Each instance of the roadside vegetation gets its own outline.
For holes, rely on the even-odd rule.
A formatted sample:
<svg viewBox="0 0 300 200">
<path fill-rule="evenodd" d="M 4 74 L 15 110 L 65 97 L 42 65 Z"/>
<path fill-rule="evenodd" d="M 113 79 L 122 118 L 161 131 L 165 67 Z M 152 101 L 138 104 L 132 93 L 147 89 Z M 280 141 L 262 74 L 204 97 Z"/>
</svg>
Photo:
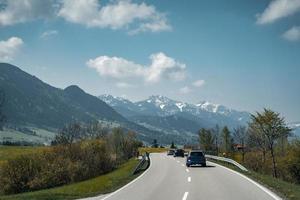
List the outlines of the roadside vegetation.
<svg viewBox="0 0 300 200">
<path fill-rule="evenodd" d="M 271 176 L 272 175 L 267 175 L 253 171 L 254 170 L 243 171 L 234 165 L 226 162 L 214 160 L 212 159 L 208 159 L 208 160 L 239 172 L 245 175 L 263 185 L 284 198 L 286 198 L 292 200 L 300 200 L 300 185 L 281 180 L 282 179 L 277 179 Z"/>
<path fill-rule="evenodd" d="M 0 146 L 0 165 L 10 159 L 14 159 L 22 155 L 38 154 L 41 153 L 46 150 L 51 148 L 52 147 L 40 146 L 14 146 L 8 145 L 10 146 L 4 145 Z"/>
<path fill-rule="evenodd" d="M 133 132 L 125 132 L 120 128 L 114 128 L 111 132 L 101 127 L 99 123 L 94 123 L 90 125 L 82 125 L 78 123 L 74 123 L 66 126 L 62 129 L 53 142 L 53 146 L 39 151 L 39 153 L 33 153 L 23 154 L 9 159 L 2 163 L 0 167 L 0 192 L 4 195 L 13 194 L 51 188 L 86 180 L 108 173 L 118 168 L 137 155 L 138 149 L 141 144 L 136 138 Z"/>
<path fill-rule="evenodd" d="M 296 138 L 291 139 L 291 130 L 285 122 L 284 118 L 280 116 L 280 114 L 265 108 L 263 112 L 252 115 L 251 120 L 248 125 L 248 127 L 238 127 L 231 132 L 227 127 L 219 128 L 217 125 L 215 129 L 201 129 L 199 132 L 199 143 L 201 148 L 206 151 L 207 154 L 212 154 L 227 157 L 235 160 L 245 166 L 249 171 L 248 175 L 276 190 L 284 194 L 290 199 L 300 199 L 300 140 Z"/>
<path fill-rule="evenodd" d="M 16 200 L 40 200 L 53 199 L 62 200 L 75 199 L 94 196 L 109 193 L 116 190 L 132 180 L 140 174 L 133 175 L 132 173 L 138 162 L 138 160 L 134 159 L 130 159 L 130 160 L 119 166 L 113 171 L 103 175 L 84 181 L 67 185 L 62 186 L 50 189 L 41 190 L 32 192 L 28 192 L 15 195 L 0 196 L 0 199 L 7 200 L 13 199 Z"/>
</svg>

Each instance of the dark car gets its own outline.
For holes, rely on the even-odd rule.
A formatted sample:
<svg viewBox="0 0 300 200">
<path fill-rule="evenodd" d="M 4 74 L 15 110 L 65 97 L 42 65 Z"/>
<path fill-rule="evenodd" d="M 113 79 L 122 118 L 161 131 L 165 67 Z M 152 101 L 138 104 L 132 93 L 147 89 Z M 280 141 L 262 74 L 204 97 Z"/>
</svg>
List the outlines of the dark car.
<svg viewBox="0 0 300 200">
<path fill-rule="evenodd" d="M 184 157 L 184 150 L 182 149 L 177 149 L 174 154 L 174 157 Z"/>
<path fill-rule="evenodd" d="M 189 154 L 186 160 L 186 166 L 189 167 L 193 165 L 200 165 L 204 167 L 206 166 L 206 159 L 204 153 L 200 150 L 192 150 Z"/>
<path fill-rule="evenodd" d="M 167 153 L 167 155 L 174 155 L 175 151 L 174 149 L 170 149 Z"/>
</svg>

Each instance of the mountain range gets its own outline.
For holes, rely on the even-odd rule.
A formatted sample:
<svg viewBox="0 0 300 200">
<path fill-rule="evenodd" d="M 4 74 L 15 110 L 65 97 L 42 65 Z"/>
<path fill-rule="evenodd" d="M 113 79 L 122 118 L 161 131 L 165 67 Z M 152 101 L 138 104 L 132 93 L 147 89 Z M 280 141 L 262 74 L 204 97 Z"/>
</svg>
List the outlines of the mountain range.
<svg viewBox="0 0 300 200">
<path fill-rule="evenodd" d="M 220 126 L 227 126 L 230 128 L 234 128 L 238 126 L 246 125 L 250 118 L 250 114 L 247 112 L 242 112 L 231 109 L 221 105 L 211 103 L 204 101 L 197 104 L 193 104 L 175 100 L 159 95 L 155 95 L 151 96 L 145 100 L 136 102 L 132 102 L 127 99 L 106 94 L 99 96 L 99 98 L 115 109 L 118 112 L 128 119 L 136 123 L 151 129 L 163 132 L 166 134 L 170 133 L 182 135 L 182 134 L 186 135 L 195 136 L 195 133 L 201 128 L 214 128 L 217 124 Z"/>
<path fill-rule="evenodd" d="M 160 143 L 167 144 L 173 141 L 178 144 L 193 143 L 197 142 L 198 138 L 196 133 L 201 128 L 214 128 L 217 124 L 221 127 L 226 125 L 231 129 L 241 125 L 246 125 L 250 118 L 250 114 L 246 112 L 237 111 L 218 104 L 215 104 L 204 101 L 194 104 L 175 100 L 159 95 L 154 95 L 142 101 L 134 102 L 127 99 L 110 95 L 102 95 L 98 97 L 89 94 L 76 85 L 72 85 L 64 89 L 54 87 L 10 64 L 4 63 L 0 63 L 0 90 L 4 91 L 5 95 L 5 103 L 3 111 L 7 119 L 6 126 L 6 132 L 0 131 L 0 139 L 6 137 L 13 137 L 21 131 L 23 135 L 29 134 L 30 138 L 39 137 L 51 141 L 56 132 L 66 124 L 77 121 L 87 123 L 94 121 L 99 121 L 105 126 L 110 128 L 118 126 L 122 127 L 127 130 L 132 130 L 136 132 L 139 138 L 147 143 L 151 143 L 156 138 Z M 299 124 L 290 125 L 294 127 L 297 135 L 300 128 Z M 49 132 L 54 133 L 49 135 Z"/>
<path fill-rule="evenodd" d="M 0 63 L 0 89 L 5 93 L 5 103 L 3 108 L 3 112 L 7 119 L 6 126 L 15 130 L 27 130 L 31 128 L 37 128 L 49 131 L 56 132 L 66 124 L 77 121 L 86 123 L 98 120 L 112 124 L 137 132 L 140 139 L 150 142 L 153 138 L 157 138 L 161 139 L 161 133 L 146 128 L 130 121 L 124 117 L 100 99 L 85 92 L 77 86 L 72 85 L 64 89 L 56 88 L 23 71 L 17 67 L 6 63 Z"/>
</svg>

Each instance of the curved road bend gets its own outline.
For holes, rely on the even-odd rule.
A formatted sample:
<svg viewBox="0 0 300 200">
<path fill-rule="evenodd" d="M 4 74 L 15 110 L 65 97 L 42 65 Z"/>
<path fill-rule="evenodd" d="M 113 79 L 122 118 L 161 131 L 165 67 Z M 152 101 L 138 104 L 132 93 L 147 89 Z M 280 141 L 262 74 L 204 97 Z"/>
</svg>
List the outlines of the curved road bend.
<svg viewBox="0 0 300 200">
<path fill-rule="evenodd" d="M 165 154 L 151 154 L 151 164 L 149 169 L 137 179 L 133 182 L 116 192 L 103 197 L 94 198 L 92 199 L 113 200 L 202 200 L 277 200 L 281 199 L 273 194 L 275 193 L 268 194 L 268 190 L 266 191 L 262 189 L 254 183 L 239 175 L 225 168 L 207 161 L 208 167 L 197 167 L 185 168 L 185 158 L 174 158 Z"/>
</svg>

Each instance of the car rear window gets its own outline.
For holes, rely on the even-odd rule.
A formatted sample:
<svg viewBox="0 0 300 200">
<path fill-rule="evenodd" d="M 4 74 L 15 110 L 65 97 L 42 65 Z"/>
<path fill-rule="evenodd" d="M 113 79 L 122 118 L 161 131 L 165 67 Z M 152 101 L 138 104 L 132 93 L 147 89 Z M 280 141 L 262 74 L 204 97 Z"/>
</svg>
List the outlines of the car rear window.
<svg viewBox="0 0 300 200">
<path fill-rule="evenodd" d="M 191 152 L 190 155 L 191 156 L 203 157 L 203 153 L 201 152 Z"/>
</svg>

